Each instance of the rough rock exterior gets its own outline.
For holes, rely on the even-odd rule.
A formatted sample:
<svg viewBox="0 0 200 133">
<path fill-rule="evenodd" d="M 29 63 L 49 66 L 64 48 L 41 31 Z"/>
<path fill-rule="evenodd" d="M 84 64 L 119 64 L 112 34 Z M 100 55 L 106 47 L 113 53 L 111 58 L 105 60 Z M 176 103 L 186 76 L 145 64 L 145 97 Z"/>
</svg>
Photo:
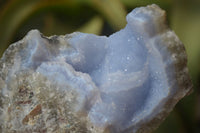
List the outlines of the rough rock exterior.
<svg viewBox="0 0 200 133">
<path fill-rule="evenodd" d="M 155 5 L 137 8 L 127 15 L 127 26 L 118 32 L 108 37 L 82 33 L 78 32 L 62 36 L 57 36 L 45 37 L 39 31 L 35 30 L 30 31 L 25 38 L 11 45 L 6 51 L 0 61 L 0 132 L 5 133 L 108 133 L 148 133 L 154 130 L 167 116 L 178 101 L 190 92 L 192 84 L 188 74 L 186 53 L 183 45 L 173 31 L 171 31 L 165 23 L 165 12 Z"/>
</svg>

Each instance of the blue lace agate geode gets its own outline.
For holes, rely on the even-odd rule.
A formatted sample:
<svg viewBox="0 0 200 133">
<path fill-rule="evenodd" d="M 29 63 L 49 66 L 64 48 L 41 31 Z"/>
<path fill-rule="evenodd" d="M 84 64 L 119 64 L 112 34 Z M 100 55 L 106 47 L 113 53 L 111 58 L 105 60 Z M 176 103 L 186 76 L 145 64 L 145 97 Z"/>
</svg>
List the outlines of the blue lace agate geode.
<svg viewBox="0 0 200 133">
<path fill-rule="evenodd" d="M 125 28 L 114 34 L 108 37 L 82 33 L 77 32 L 63 36 L 44 37 L 39 31 L 35 30 L 30 31 L 24 39 L 11 45 L 0 60 L 0 90 L 1 94 L 0 109 L 0 131 L 21 133 L 26 132 L 32 132 L 87 133 L 121 133 L 150 132 L 157 127 L 160 122 L 165 118 L 179 100 L 187 94 L 191 88 L 191 83 L 186 65 L 187 61 L 184 47 L 174 32 L 169 29 L 165 23 L 165 12 L 155 5 L 151 5 L 146 7 L 137 8 L 127 15 L 127 24 Z"/>
</svg>

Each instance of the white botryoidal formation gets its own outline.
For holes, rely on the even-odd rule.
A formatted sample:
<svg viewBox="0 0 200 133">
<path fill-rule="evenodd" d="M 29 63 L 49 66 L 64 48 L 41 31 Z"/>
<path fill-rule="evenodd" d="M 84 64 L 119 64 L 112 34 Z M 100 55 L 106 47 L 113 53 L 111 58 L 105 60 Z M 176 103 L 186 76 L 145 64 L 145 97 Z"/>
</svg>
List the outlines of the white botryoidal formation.
<svg viewBox="0 0 200 133">
<path fill-rule="evenodd" d="M 186 53 L 183 45 L 173 31 L 170 30 L 165 23 L 165 12 L 155 5 L 151 5 L 146 7 L 137 8 L 127 15 L 127 24 L 125 28 L 113 34 L 108 37 L 82 33 L 78 32 L 61 36 L 44 37 L 39 31 L 35 30 L 30 31 L 25 38 L 11 45 L 6 51 L 0 61 L 0 132 L 5 133 L 25 133 L 29 132 L 54 133 L 144 133 L 150 132 L 160 124 L 173 108 L 178 101 L 190 92 L 192 84 L 188 74 Z"/>
</svg>

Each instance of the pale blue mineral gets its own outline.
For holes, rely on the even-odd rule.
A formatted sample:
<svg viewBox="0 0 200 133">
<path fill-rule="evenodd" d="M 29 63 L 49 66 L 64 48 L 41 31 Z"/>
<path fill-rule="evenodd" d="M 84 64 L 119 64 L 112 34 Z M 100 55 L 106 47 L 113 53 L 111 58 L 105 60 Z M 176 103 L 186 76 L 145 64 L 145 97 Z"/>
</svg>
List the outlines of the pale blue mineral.
<svg viewBox="0 0 200 133">
<path fill-rule="evenodd" d="M 45 37 L 37 30 L 30 31 L 25 38 L 18 42 L 11 45 L 4 54 L 0 61 L 0 131 L 3 133 L 29 133 L 27 132 L 67 133 L 146 133 L 150 132 L 160 124 L 173 108 L 177 102 L 191 90 L 191 82 L 188 74 L 186 53 L 183 45 L 173 31 L 171 31 L 165 23 L 165 12 L 155 5 L 137 8 L 127 15 L 127 24 L 125 28 L 113 34 L 108 37 L 76 32 L 62 36 L 57 36 Z"/>
</svg>

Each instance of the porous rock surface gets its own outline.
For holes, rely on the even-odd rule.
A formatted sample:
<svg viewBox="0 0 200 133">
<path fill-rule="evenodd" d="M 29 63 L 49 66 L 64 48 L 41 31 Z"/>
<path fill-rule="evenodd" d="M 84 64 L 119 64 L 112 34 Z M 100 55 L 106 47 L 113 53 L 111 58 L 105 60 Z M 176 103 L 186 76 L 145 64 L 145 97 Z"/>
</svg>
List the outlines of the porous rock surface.
<svg viewBox="0 0 200 133">
<path fill-rule="evenodd" d="M 137 8 L 127 15 L 127 24 L 125 28 L 113 34 L 108 37 L 82 33 L 77 32 L 70 34 L 58 36 L 45 37 L 37 30 L 32 30 L 21 40 L 11 45 L 6 51 L 0 61 L 0 132 L 5 133 L 88 133 L 147 133 L 152 131 L 160 124 L 173 108 L 178 101 L 190 92 L 192 84 L 188 74 L 186 53 L 183 45 L 174 32 L 170 30 L 166 24 L 165 17 L 165 12 L 155 5 Z"/>
</svg>

